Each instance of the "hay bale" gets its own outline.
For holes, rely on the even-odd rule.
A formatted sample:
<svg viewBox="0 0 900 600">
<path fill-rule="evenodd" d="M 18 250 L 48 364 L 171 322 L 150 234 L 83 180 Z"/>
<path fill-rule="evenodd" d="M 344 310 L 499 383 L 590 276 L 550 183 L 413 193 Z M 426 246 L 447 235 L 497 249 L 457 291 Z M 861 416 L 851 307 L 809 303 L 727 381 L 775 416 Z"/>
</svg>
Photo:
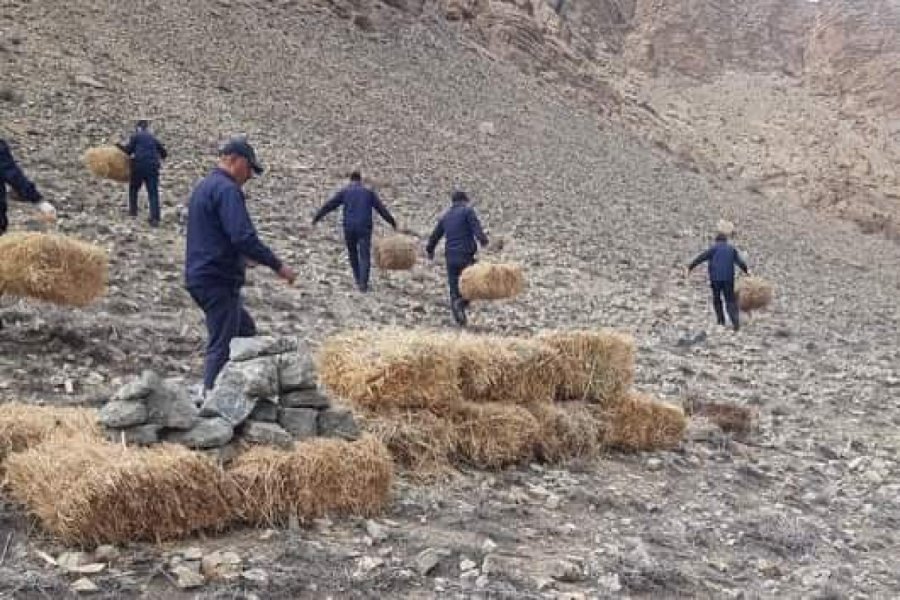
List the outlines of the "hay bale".
<svg viewBox="0 0 900 600">
<path fill-rule="evenodd" d="M 454 350 L 453 335 L 426 331 L 411 331 L 389 328 L 376 330 L 359 330 L 333 336 L 325 341 L 317 356 L 317 365 L 320 381 L 335 392 L 359 406 L 377 411 L 394 408 L 419 408 L 461 401 L 459 353 Z"/>
<path fill-rule="evenodd" d="M 137 540 L 159 541 L 178 538 L 199 530 L 223 528 L 234 520 L 235 489 L 222 470 L 211 458 L 179 446 L 165 445 L 140 449 L 77 436 L 73 437 L 55 437 L 27 451 L 10 456 L 6 463 L 10 494 L 41 522 L 43 527 L 67 543 L 92 545 L 106 543 L 122 543 Z"/>
<path fill-rule="evenodd" d="M 0 294 L 33 298 L 63 305 L 85 306 L 105 292 L 108 278 L 108 255 L 102 248 L 60 235 L 37 233 L 11 233 L 0 238 Z"/>
<path fill-rule="evenodd" d="M 524 289 L 525 282 L 522 268 L 515 264 L 493 263 L 480 262 L 466 268 L 462 273 L 460 279 L 460 290 L 463 297 L 468 300 L 495 300 L 512 298 L 520 294 Z"/>
<path fill-rule="evenodd" d="M 13 402 L 0 405 L 0 464 L 10 454 L 27 450 L 45 441 L 54 435 L 70 435 L 93 436 L 98 439 L 102 437 L 97 411 L 89 408 L 71 407 L 38 406 Z"/>
<path fill-rule="evenodd" d="M 387 448 L 372 436 L 365 436 L 356 442 L 330 439 L 319 439 L 297 444 L 292 452 L 266 447 L 255 447 L 236 458 L 228 472 L 243 493 L 238 512 L 243 520 L 253 524 L 268 525 L 286 525 L 294 515 L 302 522 L 329 514 L 371 516 L 382 510 L 387 501 L 393 478 L 393 466 Z"/>
<path fill-rule="evenodd" d="M 628 397 L 613 406 L 605 407 L 592 407 L 603 424 L 605 430 L 602 435 L 602 441 L 605 446 L 630 451 L 648 451 L 672 448 L 680 443 L 687 424 L 687 420 L 681 408 L 655 400 L 642 394 L 631 393 Z"/>
<path fill-rule="evenodd" d="M 635 368 L 634 359 L 635 351 L 633 338 L 629 335 L 610 330 L 576 330 L 572 331 L 551 331 L 540 334 L 537 339 L 559 351 L 564 365 L 560 374 L 564 380 L 557 390 L 557 400 L 582 400 L 608 403 L 615 402 L 622 398 L 633 383 Z"/>
<path fill-rule="evenodd" d="M 598 456 L 602 451 L 604 427 L 594 410 L 585 403 L 574 401 L 563 404 L 536 404 L 528 407 L 529 412 L 536 418 L 540 428 L 535 452 L 538 459 L 547 462 L 555 463 L 577 458 L 588 458 Z"/>
<path fill-rule="evenodd" d="M 428 477 L 446 474 L 451 470 L 450 459 L 455 445 L 451 423 L 448 419 L 436 415 L 426 410 L 418 411 L 405 410 L 386 414 L 364 414 L 360 416 L 362 429 L 382 442 L 387 448 L 396 464 L 417 476 Z"/>
<path fill-rule="evenodd" d="M 461 463 L 484 469 L 497 469 L 531 460 L 540 435 L 540 427 L 534 416 L 524 407 L 505 404 L 484 404 L 465 403 L 455 406 L 449 418 L 453 425 L 453 436 L 455 444 L 454 458 Z"/>
<path fill-rule="evenodd" d="M 749 312 L 767 307 L 772 301 L 774 297 L 774 286 L 768 281 L 760 277 L 752 276 L 740 278 L 737 284 L 736 291 L 740 311 Z"/>
<path fill-rule="evenodd" d="M 716 233 L 719 234 L 724 235 L 730 238 L 734 235 L 735 229 L 735 225 L 733 222 L 726 220 L 722 219 L 717 222 Z"/>
<path fill-rule="evenodd" d="M 116 146 L 101 146 L 88 149 L 84 154 L 82 160 L 89 171 L 96 176 L 122 183 L 129 183 L 131 176 L 131 161 L 128 155 Z"/>
<path fill-rule="evenodd" d="M 416 243 L 412 238 L 402 235 L 393 235 L 376 239 L 374 246 L 374 260 L 377 267 L 384 270 L 410 270 L 416 263 Z"/>
<path fill-rule="evenodd" d="M 463 398 L 471 402 L 492 402 L 518 404 L 528 404 L 534 402 L 552 402 L 557 389 L 562 383 L 562 365 L 559 352 L 550 346 L 533 340 L 512 337 L 478 336 L 464 333 L 453 339 L 454 349 L 459 355 L 460 382 Z"/>
</svg>

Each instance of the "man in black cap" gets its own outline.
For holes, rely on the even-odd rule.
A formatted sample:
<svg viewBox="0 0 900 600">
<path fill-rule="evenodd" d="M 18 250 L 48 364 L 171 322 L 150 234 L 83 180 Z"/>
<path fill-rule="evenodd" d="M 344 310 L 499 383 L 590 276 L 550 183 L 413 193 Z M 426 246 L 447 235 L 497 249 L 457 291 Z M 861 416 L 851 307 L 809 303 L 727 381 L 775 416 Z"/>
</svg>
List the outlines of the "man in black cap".
<svg viewBox="0 0 900 600">
<path fill-rule="evenodd" d="M 159 200 L 159 174 L 161 161 L 167 159 L 167 152 L 165 148 L 150 131 L 150 122 L 144 119 L 137 121 L 135 131 L 126 146 L 119 147 L 132 158 L 131 180 L 129 187 L 129 215 L 135 218 L 138 214 L 137 195 L 142 186 L 146 187 L 149 204 L 149 223 L 151 227 L 158 227 L 161 219 Z"/>
<path fill-rule="evenodd" d="M 322 218 L 339 207 L 343 207 L 343 222 L 344 234 L 350 262 L 356 284 L 360 291 L 367 292 L 369 283 L 371 245 L 373 226 L 373 211 L 377 211 L 380 216 L 396 230 L 397 224 L 393 217 L 378 197 L 376 193 L 363 185 L 361 175 L 357 170 L 350 174 L 350 184 L 342 189 L 325 204 L 316 214 L 313 220 L 313 225 L 317 224 Z"/>
<path fill-rule="evenodd" d="M 689 275 L 692 270 L 704 262 L 708 262 L 708 272 L 713 298 L 713 306 L 717 321 L 720 326 L 726 326 L 725 315 L 723 309 L 723 300 L 734 331 L 738 331 L 740 327 L 737 300 L 735 293 L 735 264 L 745 273 L 749 275 L 749 270 L 746 264 L 735 247 L 728 242 L 728 236 L 721 232 L 716 235 L 714 244 L 695 258 L 686 269 L 685 276 Z"/>
<path fill-rule="evenodd" d="M 442 237 L 446 237 L 445 245 L 446 268 L 452 315 L 457 323 L 463 327 L 467 323 L 466 310 L 469 302 L 461 296 L 459 285 L 460 276 L 465 268 L 475 263 L 475 255 L 478 248 L 476 241 L 483 247 L 488 246 L 489 241 L 483 230 L 475 210 L 470 206 L 468 196 L 460 190 L 452 193 L 452 205 L 441 218 L 432 233 L 426 247 L 427 256 L 433 261 L 435 249 Z"/>
<path fill-rule="evenodd" d="M 8 185 L 17 193 L 14 198 L 35 204 L 47 219 L 52 220 L 56 217 L 55 208 L 48 202 L 44 200 L 34 184 L 26 177 L 17 164 L 13 157 L 9 147 L 4 140 L 0 137 L 0 235 L 4 234 L 8 228 L 7 207 L 7 191 L 6 186 Z"/>
<path fill-rule="evenodd" d="M 259 238 L 248 212 L 242 186 L 255 175 L 263 173 L 252 146 L 243 138 L 233 138 L 221 148 L 218 166 L 196 186 L 191 195 L 188 212 L 185 275 L 186 287 L 196 303 L 205 313 L 208 337 L 204 370 L 204 389 L 211 390 L 220 371 L 229 358 L 229 347 L 232 338 L 256 335 L 255 323 L 243 306 L 240 290 L 245 281 L 245 269 L 248 261 L 268 267 L 291 284 L 297 275 L 291 268 L 283 264 Z"/>
</svg>

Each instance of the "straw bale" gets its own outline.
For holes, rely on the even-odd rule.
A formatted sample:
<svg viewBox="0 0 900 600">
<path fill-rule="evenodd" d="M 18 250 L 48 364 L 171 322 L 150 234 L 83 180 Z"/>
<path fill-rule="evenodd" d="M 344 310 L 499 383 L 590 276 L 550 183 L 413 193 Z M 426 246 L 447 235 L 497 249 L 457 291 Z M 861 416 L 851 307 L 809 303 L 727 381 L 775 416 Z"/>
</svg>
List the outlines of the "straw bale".
<svg viewBox="0 0 900 600">
<path fill-rule="evenodd" d="M 518 404 L 528 404 L 534 402 L 552 402 L 557 388 L 562 382 L 562 365 L 559 351 L 548 345 L 522 338 L 461 334 L 453 340 L 455 351 L 459 353 L 460 383 L 464 400 L 475 402 L 496 402 Z"/>
<path fill-rule="evenodd" d="M 718 221 L 716 229 L 716 233 L 730 237 L 734 236 L 735 228 L 735 224 L 730 221 L 722 219 Z"/>
<path fill-rule="evenodd" d="M 460 279 L 460 290 L 463 297 L 469 300 L 496 300 L 512 298 L 520 294 L 524 289 L 525 283 L 522 268 L 518 264 L 480 262 L 465 269 L 462 273 Z"/>
<path fill-rule="evenodd" d="M 490 469 L 497 469 L 531 460 L 540 435 L 540 426 L 535 418 L 525 407 L 495 403 L 485 404 L 463 403 L 454 407 L 453 413 L 449 417 L 453 424 L 453 435 L 455 439 L 455 458 L 459 461 L 477 468 Z"/>
<path fill-rule="evenodd" d="M 564 380 L 557 390 L 557 400 L 584 400 L 607 403 L 616 402 L 624 395 L 633 383 L 635 370 L 634 357 L 634 341 L 631 336 L 611 330 L 576 330 L 572 331 L 551 331 L 540 334 L 537 339 L 560 351 L 564 365 L 560 373 Z"/>
<path fill-rule="evenodd" d="M 26 507 L 46 529 L 68 543 L 90 545 L 138 540 L 158 541 L 177 538 L 198 530 L 222 528 L 232 522 L 236 491 L 220 467 L 210 458 L 180 446 L 164 445 L 141 449 L 103 442 L 89 437 L 74 436 L 53 438 L 27 451 L 15 454 L 7 459 L 7 478 L 11 496 Z"/>
<path fill-rule="evenodd" d="M 749 312 L 767 307 L 772 301 L 774 297 L 774 286 L 768 281 L 760 277 L 750 276 L 741 278 L 738 282 L 736 288 L 737 299 L 740 310 L 745 312 Z"/>
<path fill-rule="evenodd" d="M 754 412 L 751 408 L 728 403 L 704 403 L 696 413 L 697 416 L 703 416 L 720 427 L 723 431 L 734 434 L 738 436 L 746 436 L 751 432 L 754 419 Z"/>
<path fill-rule="evenodd" d="M 599 455 L 602 450 L 601 442 L 603 438 L 604 426 L 591 406 L 581 402 L 575 401 L 562 404 L 537 404 L 527 407 L 540 426 L 539 438 L 536 447 L 537 459 L 548 462 L 559 462 L 576 458 L 587 458 Z"/>
<path fill-rule="evenodd" d="M 296 444 L 293 451 L 285 451 L 267 447 L 256 447 L 237 457 L 228 472 L 243 493 L 238 512 L 243 520 L 260 525 L 287 524 L 293 515 L 303 522 L 329 514 L 371 516 L 382 510 L 387 501 L 393 478 L 393 465 L 387 448 L 371 435 L 354 442 L 330 439 L 319 439 Z"/>
<path fill-rule="evenodd" d="M 456 402 L 461 399 L 459 380 L 459 353 L 455 350 L 452 335 L 425 331 L 410 331 L 389 328 L 385 329 L 353 331 L 328 338 L 318 353 L 317 364 L 320 381 L 335 392 L 359 406 L 375 410 L 394 407 L 417 408 Z"/>
<path fill-rule="evenodd" d="M 410 270 L 416 263 L 416 243 L 412 238 L 402 235 L 393 235 L 376 239 L 374 245 L 374 260 L 377 268 L 387 270 Z"/>
<path fill-rule="evenodd" d="M 72 407 L 38 406 L 12 402 L 0 405 L 0 463 L 10 454 L 26 450 L 41 443 L 55 434 L 64 435 L 91 435 L 102 438 L 96 410 L 88 408 Z"/>
<path fill-rule="evenodd" d="M 85 306 L 105 292 L 108 278 L 108 255 L 102 248 L 60 235 L 37 233 L 17 233 L 0 236 L 0 255 L 3 259 L 0 263 L 0 293 L 14 296 L 29 297 L 64 305 Z"/>
<path fill-rule="evenodd" d="M 361 415 L 362 429 L 384 443 L 397 465 L 419 476 L 435 476 L 445 474 L 450 471 L 450 457 L 455 446 L 452 424 L 448 419 L 436 415 L 426 410 L 416 411 L 402 410 L 388 414 L 375 414 Z"/>
<path fill-rule="evenodd" d="M 129 183 L 131 175 L 131 161 L 127 154 L 115 146 L 101 146 L 88 149 L 83 156 L 83 161 L 88 170 L 96 176 L 122 183 Z"/>
<path fill-rule="evenodd" d="M 632 393 L 626 398 L 617 404 L 607 407 L 594 407 L 605 428 L 602 440 L 604 445 L 624 450 L 635 451 L 647 451 L 672 448 L 680 443 L 687 424 L 687 420 L 681 408 L 655 400 L 642 394 Z"/>
</svg>

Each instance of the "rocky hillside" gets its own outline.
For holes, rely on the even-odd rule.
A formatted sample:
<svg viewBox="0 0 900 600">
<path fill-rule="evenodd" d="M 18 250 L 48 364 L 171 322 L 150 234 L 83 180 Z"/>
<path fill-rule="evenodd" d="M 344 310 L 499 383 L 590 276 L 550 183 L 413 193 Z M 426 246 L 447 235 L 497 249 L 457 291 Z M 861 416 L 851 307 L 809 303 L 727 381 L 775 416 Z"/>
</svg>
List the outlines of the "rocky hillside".
<svg viewBox="0 0 900 600">
<path fill-rule="evenodd" d="M 200 597 L 424 597 L 469 595 L 531 597 L 889 597 L 897 594 L 896 547 L 900 508 L 898 417 L 900 246 L 817 210 L 816 187 L 834 167 L 828 156 L 848 154 L 848 188 L 891 209 L 891 141 L 882 154 L 866 130 L 877 116 L 865 99 L 856 113 L 777 50 L 749 56 L 736 46 L 727 61 L 688 78 L 688 57 L 640 67 L 636 41 L 660 31 L 653 56 L 671 56 L 663 41 L 684 48 L 671 26 L 643 28 L 639 15 L 667 16 L 638 3 L 333 2 L 222 0 L 117 2 L 97 0 L 31 2 L 0 0 L 0 127 L 27 170 L 60 209 L 60 231 L 106 246 L 112 258 L 110 292 L 97 306 L 77 311 L 4 298 L 0 302 L 0 398 L 59 403 L 96 401 L 143 368 L 198 380 L 204 335 L 201 315 L 181 288 L 182 237 L 177 216 L 193 182 L 211 168 L 215 146 L 227 133 L 248 132 L 269 172 L 249 185 L 252 212 L 265 239 L 302 273 L 297 287 L 286 287 L 261 270 L 252 273 L 246 301 L 264 333 L 300 333 L 315 347 L 327 334 L 356 325 L 450 326 L 441 265 L 418 264 L 410 273 L 377 274 L 372 295 L 354 293 L 335 219 L 312 229 L 311 216 L 352 166 L 361 165 L 405 227 L 424 237 L 456 184 L 472 192 L 491 236 L 506 241 L 497 258 L 524 263 L 530 287 L 516 302 L 478 305 L 471 318 L 476 331 L 524 332 L 547 328 L 614 326 L 633 332 L 639 342 L 638 387 L 667 401 L 732 401 L 758 411 L 757 431 L 740 440 L 713 426 L 694 426 L 682 449 L 653 456 L 609 456 L 600 462 L 557 469 L 534 464 L 499 474 L 469 473 L 438 487 L 402 481 L 386 519 L 375 524 L 318 522 L 313 530 L 237 533 L 188 545 L 235 552 L 256 572 L 253 580 L 210 583 Z M 703 275 L 684 282 L 680 271 L 723 216 L 738 223 L 740 244 L 754 270 L 776 282 L 779 292 L 772 312 L 752 317 L 737 337 L 712 327 Z M 121 138 L 138 115 L 151 117 L 172 155 L 163 173 L 163 228 L 154 230 L 125 216 L 125 189 L 90 177 L 77 160 L 85 147 Z M 18 511 L 4 503 L 0 521 L 0 597 L 61 597 L 75 578 L 40 558 L 63 550 L 34 531 Z M 186 549 L 134 546 L 93 579 L 103 597 L 173 597 L 167 562 Z M 18 204 L 10 215 L 15 227 L 26 227 L 29 213 Z M 776 61 L 780 66 L 736 68 L 744 61 Z M 776 34 L 750 33 L 743 39 L 763 42 Z"/>
</svg>

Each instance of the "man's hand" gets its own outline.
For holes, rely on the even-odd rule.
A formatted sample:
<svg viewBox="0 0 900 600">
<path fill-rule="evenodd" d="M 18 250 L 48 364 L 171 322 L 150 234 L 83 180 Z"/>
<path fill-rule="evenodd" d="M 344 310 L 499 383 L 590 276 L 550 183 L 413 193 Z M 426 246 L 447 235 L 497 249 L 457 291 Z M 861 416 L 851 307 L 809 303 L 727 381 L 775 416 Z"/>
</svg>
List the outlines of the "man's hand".
<svg viewBox="0 0 900 600">
<path fill-rule="evenodd" d="M 37 209 L 41 212 L 43 220 L 50 221 L 55 221 L 57 217 L 56 209 L 50 202 L 46 201 L 42 201 L 37 205 Z"/>
<path fill-rule="evenodd" d="M 293 269 L 286 265 L 282 265 L 282 266 L 277 273 L 280 278 L 286 281 L 290 284 L 293 284 L 297 277 L 297 273 Z"/>
</svg>

